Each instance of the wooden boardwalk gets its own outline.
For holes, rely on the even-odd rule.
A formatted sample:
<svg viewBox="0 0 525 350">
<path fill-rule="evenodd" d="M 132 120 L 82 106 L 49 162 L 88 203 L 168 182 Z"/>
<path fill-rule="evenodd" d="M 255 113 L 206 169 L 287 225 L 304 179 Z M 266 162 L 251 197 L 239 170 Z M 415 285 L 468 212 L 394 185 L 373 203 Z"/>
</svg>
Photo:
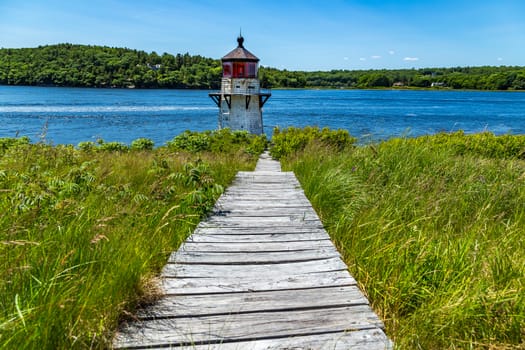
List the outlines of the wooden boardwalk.
<svg viewBox="0 0 525 350">
<path fill-rule="evenodd" d="M 200 223 L 194 233 L 170 258 L 162 273 L 162 285 L 165 295 L 155 305 L 139 312 L 137 321 L 123 326 L 114 341 L 115 348 L 141 349 L 251 350 L 290 349 L 389 349 L 393 346 L 383 332 L 383 324 L 372 310 L 322 226 L 293 173 L 281 172 L 280 164 L 263 153 L 254 172 L 239 172 L 232 186 L 227 189 L 217 202 L 212 216 Z"/>
</svg>

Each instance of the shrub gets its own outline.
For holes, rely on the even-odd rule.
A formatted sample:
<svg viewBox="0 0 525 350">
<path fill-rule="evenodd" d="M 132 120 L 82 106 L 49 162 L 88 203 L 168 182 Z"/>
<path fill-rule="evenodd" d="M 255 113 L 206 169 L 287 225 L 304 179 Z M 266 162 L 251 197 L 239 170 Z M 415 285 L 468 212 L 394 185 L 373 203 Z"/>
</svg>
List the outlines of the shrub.
<svg viewBox="0 0 525 350">
<path fill-rule="evenodd" d="M 304 150 L 307 145 L 314 142 L 318 142 L 325 146 L 330 147 L 337 151 L 341 151 L 348 147 L 352 146 L 356 142 L 356 138 L 350 136 L 347 130 L 340 129 L 336 130 L 331 130 L 328 128 L 319 129 L 318 127 L 306 127 L 302 129 L 293 127 L 289 127 L 289 128 L 281 130 L 275 127 L 272 140 L 273 145 L 270 151 L 271 155 L 278 160 L 282 157 L 298 151 Z"/>
<path fill-rule="evenodd" d="M 29 137 L 25 136 L 18 138 L 0 138 L 0 151 L 2 152 L 12 147 L 25 144 L 29 144 L 31 142 L 30 141 Z"/>
<path fill-rule="evenodd" d="M 226 128 L 221 130 L 201 132 L 196 132 L 186 131 L 167 142 L 167 147 L 172 150 L 179 151 L 188 151 L 193 153 L 202 152 L 211 152 L 222 153 L 243 150 L 252 155 L 259 155 L 267 146 L 267 140 L 265 135 L 259 135 L 250 134 L 246 131 L 233 131 Z"/>
<path fill-rule="evenodd" d="M 120 142 L 116 142 L 115 141 L 111 142 L 102 142 L 98 147 L 98 149 L 102 151 L 117 152 L 126 152 L 130 149 L 129 148 L 126 144 Z"/>
<path fill-rule="evenodd" d="M 210 144 L 209 133 L 201 133 L 189 131 L 186 131 L 166 143 L 169 149 L 176 150 L 183 150 L 191 152 L 197 152 L 206 151 L 210 149 Z"/>
<path fill-rule="evenodd" d="M 97 145 L 93 142 L 91 141 L 87 141 L 85 142 L 80 142 L 77 147 L 78 147 L 79 150 L 86 152 L 91 152 L 97 149 Z"/>
<path fill-rule="evenodd" d="M 133 140 L 131 144 L 131 149 L 134 150 L 152 150 L 154 146 L 154 142 L 150 139 L 146 138 L 138 138 L 140 139 Z"/>
</svg>

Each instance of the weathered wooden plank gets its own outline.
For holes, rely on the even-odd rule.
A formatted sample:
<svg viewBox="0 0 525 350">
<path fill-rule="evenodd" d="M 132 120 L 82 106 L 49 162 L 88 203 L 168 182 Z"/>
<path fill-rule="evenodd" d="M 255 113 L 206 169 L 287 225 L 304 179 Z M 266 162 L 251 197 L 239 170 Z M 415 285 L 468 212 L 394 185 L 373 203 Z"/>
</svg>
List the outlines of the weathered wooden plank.
<svg viewBox="0 0 525 350">
<path fill-rule="evenodd" d="M 313 210 L 311 204 L 306 200 L 301 201 L 297 200 L 293 201 L 289 200 L 284 200 L 281 202 L 276 202 L 271 199 L 267 200 L 262 199 L 259 201 L 247 199 L 243 199 L 245 198 L 233 200 L 226 198 L 227 200 L 223 201 L 221 197 L 215 204 L 215 208 L 231 207 L 236 208 L 243 208 L 250 209 L 260 207 L 264 208 L 268 210 L 273 210 L 283 208 L 290 210 L 297 208 L 298 210 L 303 209 L 308 209 Z"/>
<path fill-rule="evenodd" d="M 303 215 L 288 215 L 286 216 L 277 216 L 263 217 L 247 216 L 243 217 L 235 216 L 230 217 L 226 216 L 217 216 L 211 217 L 200 223 L 197 229 L 206 228 L 216 228 L 229 229 L 242 228 L 243 224 L 248 229 L 257 230 L 258 228 L 265 229 L 288 229 L 288 228 L 297 230 L 302 229 L 317 229 L 322 230 L 324 225 L 318 220 L 313 218 L 311 214 L 307 219 L 303 219 Z"/>
<path fill-rule="evenodd" d="M 252 201 L 239 200 L 237 201 L 229 201 L 225 202 L 221 201 L 216 202 L 215 209 L 222 210 L 240 209 L 244 208 L 248 210 L 265 209 L 275 210 L 282 209 L 289 209 L 287 210 L 296 209 L 300 210 L 307 208 L 313 210 L 311 206 L 308 202 L 301 203 L 289 201 L 285 201 L 277 203 L 269 200 L 265 202 L 252 200 Z"/>
<path fill-rule="evenodd" d="M 295 179 L 291 177 L 287 178 L 279 178 L 274 176 L 272 177 L 236 177 L 233 182 L 233 184 L 228 188 L 243 187 L 247 188 L 251 187 L 264 186 L 268 188 L 279 187 L 284 187 L 301 189 L 299 182 Z"/>
<path fill-rule="evenodd" d="M 277 217 L 224 217 L 216 216 L 208 218 L 202 226 L 207 227 L 211 226 L 232 227 L 251 227 L 255 228 L 263 226 L 271 227 L 286 226 L 305 226 L 316 227 L 321 226 L 320 222 L 315 218 L 306 216 L 306 218 L 302 215 L 287 215 L 289 216 Z"/>
<path fill-rule="evenodd" d="M 267 186 L 254 186 L 238 187 L 232 186 L 225 191 L 226 194 L 235 194 L 240 196 L 243 194 L 254 194 L 262 196 L 260 197 L 265 197 L 278 195 L 282 197 L 295 196 L 300 197 L 305 196 L 303 192 L 297 188 L 289 188 L 288 186 L 280 188 L 275 188 L 277 187 L 270 188 Z"/>
<path fill-rule="evenodd" d="M 259 179 L 237 178 L 233 181 L 232 185 L 227 188 L 226 191 L 239 190 L 241 189 L 248 190 L 253 188 L 261 191 L 265 189 L 269 192 L 276 191 L 276 189 L 283 189 L 290 192 L 304 193 L 300 184 L 297 180 L 293 179 L 269 179 Z"/>
<path fill-rule="evenodd" d="M 135 323 L 123 328 L 122 332 L 117 337 L 117 344 L 122 347 L 131 346 L 154 346 L 174 344 L 183 344 L 187 345 L 226 341 L 246 341 L 260 338 L 265 339 L 270 334 L 274 337 L 290 337 L 332 332 L 341 332 L 358 330 L 381 329 L 383 324 L 367 305 L 356 305 L 356 306 L 315 310 L 249 313 L 245 314 L 232 314 L 228 316 L 207 316 L 180 318 L 174 318 L 149 320 Z"/>
<path fill-rule="evenodd" d="M 215 207 L 218 208 L 230 206 L 239 206 L 256 207 L 261 206 L 259 207 L 269 208 L 273 207 L 278 208 L 288 207 L 295 208 L 293 207 L 301 208 L 311 206 L 309 202 L 305 200 L 298 200 L 282 199 L 276 202 L 275 199 L 261 199 L 246 197 L 236 200 L 226 197 L 222 197 L 216 202 Z"/>
<path fill-rule="evenodd" d="M 288 233 L 282 232 L 282 229 L 278 230 L 259 229 L 256 231 L 251 232 L 245 228 L 238 227 L 227 230 L 219 228 L 217 231 L 211 231 L 217 228 L 211 227 L 209 232 L 203 231 L 192 235 L 186 240 L 189 242 L 204 242 L 209 240 L 212 241 L 217 241 L 217 238 L 224 239 L 229 239 L 231 238 L 221 236 L 231 236 L 232 242 L 233 244 L 237 238 L 243 242 L 269 242 L 273 241 L 278 242 L 294 241 L 313 240 L 329 240 L 329 236 L 322 232 L 320 232 L 315 229 L 310 230 L 306 229 Z M 242 238 L 242 236 L 250 236 L 248 237 Z M 252 236 L 254 236 L 261 236 L 258 238 Z"/>
<path fill-rule="evenodd" d="M 237 173 L 234 180 L 247 180 L 256 182 L 259 181 L 271 181 L 273 182 L 278 180 L 285 181 L 297 181 L 297 179 L 293 173 L 282 172 L 270 171 L 260 171 L 255 172 L 247 172 Z"/>
<path fill-rule="evenodd" d="M 222 195 L 226 198 L 233 201 L 236 201 L 236 198 L 242 198 L 242 200 L 260 200 L 261 202 L 271 200 L 275 201 L 274 203 L 278 203 L 277 201 L 284 201 L 289 200 L 302 201 L 306 204 L 306 200 L 302 194 L 295 192 L 283 193 L 285 192 L 271 192 L 271 193 L 260 191 L 259 192 L 247 190 L 245 194 L 241 197 L 239 197 L 243 191 L 241 190 L 234 192 L 235 191 L 225 193 Z"/>
<path fill-rule="evenodd" d="M 261 176 L 271 176 L 277 174 L 275 175 L 282 176 L 291 176 L 295 177 L 294 173 L 290 171 L 284 171 L 272 169 L 256 169 L 256 171 L 248 172 L 250 171 L 244 171 L 238 172 L 239 176 L 248 176 L 252 175 Z"/>
<path fill-rule="evenodd" d="M 309 223 L 314 222 L 318 225 L 322 224 L 318 220 L 317 213 L 310 211 L 303 211 L 295 210 L 291 211 L 285 209 L 281 212 L 274 210 L 270 210 L 260 209 L 259 211 L 242 209 L 240 210 L 216 210 L 214 216 L 209 222 L 220 222 L 224 221 L 231 222 L 237 222 L 241 224 L 245 222 L 251 223 L 262 224 L 271 223 L 271 219 L 274 219 L 276 226 L 280 222 L 286 223 L 298 221 L 303 221 Z"/>
<path fill-rule="evenodd" d="M 239 176 L 274 176 L 291 177 L 295 178 L 295 176 L 294 172 L 290 171 L 284 171 L 264 170 L 260 169 L 256 171 L 240 171 L 236 174 Z"/>
<path fill-rule="evenodd" d="M 236 216 L 257 217 L 258 214 L 259 217 L 290 216 L 299 216 L 304 215 L 311 219 L 318 219 L 316 212 L 310 207 L 285 207 L 275 208 L 261 207 L 261 206 L 254 208 L 244 206 L 240 206 L 229 206 L 228 208 L 222 207 L 216 208 L 212 211 L 212 215 L 232 217 L 232 216 Z"/>
<path fill-rule="evenodd" d="M 257 242 L 217 242 L 213 243 L 197 242 L 191 242 L 187 241 L 179 248 L 178 252 L 215 252 L 219 253 L 232 252 L 288 252 L 315 250 L 321 249 L 328 250 L 336 250 L 331 241 L 327 240 L 318 240 L 317 242 L 305 241 Z"/>
<path fill-rule="evenodd" d="M 237 180 L 242 183 L 257 183 L 261 182 L 268 183 L 275 183 L 279 184 L 284 183 L 298 183 L 297 179 L 292 173 L 266 172 L 265 174 L 257 173 L 246 173 L 240 174 L 238 173 L 234 179 L 234 184 Z"/>
<path fill-rule="evenodd" d="M 228 230 L 228 233 L 220 233 L 223 234 L 240 234 L 244 233 L 253 234 L 270 234 L 285 233 L 287 229 L 291 229 L 295 233 L 314 233 L 323 228 L 322 225 L 313 221 L 296 221 L 276 223 L 275 225 L 265 222 L 258 223 L 247 221 L 241 222 L 234 220 L 226 220 L 221 222 L 217 221 L 212 223 L 208 222 L 200 227 L 204 229 L 221 229 L 225 231 Z M 248 233 L 247 230 L 252 230 L 254 233 Z M 324 234 L 327 238 L 328 235 Z"/>
<path fill-rule="evenodd" d="M 285 349 L 294 350 L 374 350 L 390 350 L 394 348 L 383 332 L 377 329 L 320 334 L 305 336 L 298 336 L 289 338 L 267 339 L 253 341 L 198 345 L 178 346 L 171 347 L 171 349 L 184 350 L 281 350 Z M 151 347 L 150 349 L 158 350 L 166 348 Z"/>
<path fill-rule="evenodd" d="M 262 279 L 275 276 L 284 277 L 292 277 L 297 275 L 312 274 L 334 271 L 347 271 L 347 267 L 339 257 L 332 257 L 330 258 L 308 261 L 278 263 L 270 264 L 224 265 L 194 264 L 187 265 L 185 264 L 175 264 L 169 263 L 162 269 L 162 277 L 193 278 L 204 278 L 212 276 L 216 277 L 239 278 L 248 278 L 255 276 Z"/>
<path fill-rule="evenodd" d="M 259 203 L 252 202 L 245 205 L 241 204 L 228 204 L 224 205 L 220 204 L 216 205 L 211 213 L 212 215 L 225 216 L 236 216 L 240 215 L 249 216 L 255 216 L 258 212 L 263 216 L 273 216 L 296 215 L 304 213 L 307 213 L 313 217 L 315 214 L 315 218 L 318 219 L 317 213 L 312 207 L 306 206 L 290 205 L 276 206 L 271 207 L 267 205 L 263 205 Z"/>
<path fill-rule="evenodd" d="M 233 184 L 225 190 L 225 194 L 232 192 L 238 192 L 242 190 L 250 191 L 251 188 L 257 188 L 256 192 L 274 193 L 279 191 L 273 189 L 279 187 L 283 188 L 286 186 L 279 186 L 276 184 L 266 184 L 264 187 L 262 183 L 258 184 L 252 184 L 241 182 Z M 304 196 L 304 192 L 302 188 L 294 183 L 290 183 L 285 190 L 290 193 Z M 266 190 L 263 188 L 266 187 Z"/>
<path fill-rule="evenodd" d="M 235 180 L 246 180 L 256 182 L 260 181 L 273 182 L 280 182 L 291 181 L 293 182 L 298 181 L 294 174 L 290 172 L 261 171 L 259 172 L 240 172 L 235 176 Z"/>
<path fill-rule="evenodd" d="M 321 224 L 317 225 L 310 225 L 306 226 L 302 225 L 292 225 L 288 224 L 284 225 L 275 225 L 251 227 L 223 227 L 215 225 L 210 225 L 201 222 L 193 233 L 196 234 L 222 234 L 220 235 L 229 234 L 235 235 L 244 234 L 254 235 L 261 234 L 294 234 L 298 233 L 300 234 L 317 233 L 326 238 L 329 237 L 327 233 L 323 228 Z"/>
<path fill-rule="evenodd" d="M 315 232 L 313 233 L 306 233 L 302 234 L 300 233 L 284 234 L 280 233 L 272 234 L 258 234 L 254 235 L 246 234 L 226 234 L 222 235 L 216 234 L 195 234 L 189 237 L 187 241 L 194 242 L 202 242 L 206 243 L 219 242 L 229 242 L 233 243 L 248 242 L 284 242 L 307 241 L 311 241 L 330 240 L 327 236 Z"/>
<path fill-rule="evenodd" d="M 151 318 L 196 316 L 256 312 L 293 310 L 298 309 L 314 309 L 349 306 L 368 304 L 367 300 L 356 285 L 351 286 L 288 290 L 280 290 L 264 292 L 249 292 L 218 294 L 196 295 L 186 295 L 166 296 L 147 309 L 139 310 L 136 317 L 143 319 Z"/>
<path fill-rule="evenodd" d="M 290 194 L 305 195 L 301 189 L 298 185 L 292 184 L 284 184 L 280 185 L 272 184 L 262 184 L 242 185 L 243 186 L 234 185 L 228 188 L 224 193 L 238 193 L 246 191 L 248 193 L 255 192 L 259 193 L 263 196 L 267 194 L 267 195 L 271 195 L 278 194 L 282 192 Z"/>
<path fill-rule="evenodd" d="M 347 286 L 356 284 L 355 279 L 346 271 L 332 271 L 323 273 L 296 275 L 292 276 L 288 275 L 279 276 L 275 275 L 267 276 L 263 279 L 255 275 L 248 277 L 238 278 L 229 276 L 225 277 L 216 277 L 212 275 L 202 278 L 163 278 L 161 282 L 161 287 L 166 294 L 202 294 L 219 293 L 242 292 L 255 292 L 279 290 L 300 289 L 310 288 Z"/>
<path fill-rule="evenodd" d="M 274 197 L 279 195 L 279 193 L 271 193 L 266 196 L 259 196 L 259 194 L 253 194 L 245 193 L 245 195 L 240 196 L 239 193 L 234 193 L 224 192 L 217 201 L 217 203 L 221 203 L 225 202 L 227 203 L 234 204 L 238 202 L 251 202 L 256 200 L 260 200 L 262 204 L 267 205 L 271 205 L 270 201 L 274 198 L 269 197 L 271 196 Z M 295 193 L 293 198 L 288 197 L 282 198 L 282 203 L 291 203 L 295 204 L 299 203 L 302 205 L 306 204 L 311 205 L 307 198 L 303 194 Z M 273 202 L 274 205 L 280 205 L 281 202 Z M 283 195 L 279 197 L 284 197 Z"/>
<path fill-rule="evenodd" d="M 249 186 L 238 187 L 234 187 L 234 186 L 227 189 L 222 195 L 226 196 L 227 195 L 239 197 L 243 197 L 243 193 L 248 197 L 256 195 L 256 196 L 267 197 L 279 196 L 284 198 L 286 193 L 288 199 L 304 199 L 305 197 L 303 192 L 297 189 L 290 189 L 290 188 L 281 194 L 281 191 L 274 190 L 267 187 L 266 190 L 262 189 L 257 189 L 251 190 Z"/>
<path fill-rule="evenodd" d="M 268 177 L 272 178 L 281 177 L 291 178 L 295 179 L 296 178 L 294 173 L 290 171 L 284 171 L 264 170 L 260 170 L 256 171 L 240 171 L 235 175 L 238 177 Z"/>
<path fill-rule="evenodd" d="M 281 167 L 279 163 L 280 162 L 273 161 L 275 162 L 270 162 L 270 159 L 266 160 L 265 159 L 261 159 L 261 161 L 257 163 L 255 170 L 256 171 L 281 171 Z"/>
<path fill-rule="evenodd" d="M 244 252 L 195 252 L 179 251 L 170 255 L 169 263 L 195 264 L 228 264 L 232 265 L 249 264 L 277 263 L 306 261 L 311 260 L 317 260 L 327 258 L 339 257 L 339 253 L 334 249 L 327 249 L 290 251 L 270 252 L 256 252 L 252 251 Z"/>
<path fill-rule="evenodd" d="M 225 222 L 229 224 L 236 224 L 241 225 L 247 223 L 251 225 L 270 224 L 273 222 L 276 224 L 281 223 L 287 223 L 296 221 L 309 223 L 315 220 L 315 224 L 319 225 L 317 214 L 314 212 L 305 211 L 301 212 L 297 211 L 291 212 L 284 212 L 280 213 L 276 211 L 270 211 L 261 210 L 260 215 L 253 211 L 239 211 L 233 212 L 228 210 L 224 211 L 218 210 L 220 211 L 216 211 L 216 215 L 212 217 L 208 220 L 210 223 Z"/>
<path fill-rule="evenodd" d="M 255 196 L 261 199 L 270 198 L 270 199 L 277 198 L 281 198 L 284 200 L 288 199 L 292 199 L 296 200 L 305 199 L 304 194 L 295 190 L 289 190 L 276 188 L 271 190 L 260 188 L 232 188 L 223 193 L 224 196 L 228 196 L 236 198 L 251 197 Z"/>
<path fill-rule="evenodd" d="M 259 170 L 257 171 L 241 171 L 236 174 L 236 178 L 250 178 L 248 179 L 255 178 L 264 178 L 273 179 L 277 178 L 296 179 L 295 174 L 292 172 L 288 172 L 268 170 Z"/>
</svg>

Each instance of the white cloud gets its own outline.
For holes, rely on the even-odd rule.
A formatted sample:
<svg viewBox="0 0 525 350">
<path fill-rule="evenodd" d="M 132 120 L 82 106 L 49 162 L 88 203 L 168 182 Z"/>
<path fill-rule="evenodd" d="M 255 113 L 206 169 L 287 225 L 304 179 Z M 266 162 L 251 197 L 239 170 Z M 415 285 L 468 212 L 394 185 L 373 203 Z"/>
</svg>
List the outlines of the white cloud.
<svg viewBox="0 0 525 350">
<path fill-rule="evenodd" d="M 395 51 L 394 50 L 390 50 L 387 52 L 391 55 L 394 55 L 395 53 Z"/>
<path fill-rule="evenodd" d="M 366 61 L 366 58 L 362 57 L 358 60 L 362 61 Z"/>
<path fill-rule="evenodd" d="M 420 59 L 417 57 L 406 57 L 402 60 L 407 61 L 417 61 Z"/>
<path fill-rule="evenodd" d="M 346 57 L 342 58 L 346 61 L 349 60 L 349 57 L 344 56 Z"/>
<path fill-rule="evenodd" d="M 503 61 L 503 58 L 502 57 L 498 57 L 497 60 L 498 61 Z"/>
<path fill-rule="evenodd" d="M 378 55 L 374 55 L 370 57 L 373 59 L 379 59 L 382 57 Z"/>
</svg>

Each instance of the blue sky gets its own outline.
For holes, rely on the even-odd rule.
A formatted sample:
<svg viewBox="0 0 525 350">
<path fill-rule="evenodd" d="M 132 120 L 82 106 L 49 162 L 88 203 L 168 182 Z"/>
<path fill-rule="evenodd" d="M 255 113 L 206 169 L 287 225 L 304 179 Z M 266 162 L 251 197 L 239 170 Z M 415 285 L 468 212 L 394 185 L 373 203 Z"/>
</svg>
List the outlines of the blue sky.
<svg viewBox="0 0 525 350">
<path fill-rule="evenodd" d="M 8 48 L 29 47 L 66 42 L 78 44 L 104 45 L 175 54 L 188 52 L 209 57 L 220 58 L 236 46 L 236 38 L 241 27 L 247 48 L 259 57 L 262 65 L 291 70 L 372 69 L 500 65 L 525 65 L 525 0 L 519 0 L 434 0 L 386 0 L 267 1 L 156 0 L 138 1 L 132 0 L 0 0 L 0 47 Z"/>
</svg>

